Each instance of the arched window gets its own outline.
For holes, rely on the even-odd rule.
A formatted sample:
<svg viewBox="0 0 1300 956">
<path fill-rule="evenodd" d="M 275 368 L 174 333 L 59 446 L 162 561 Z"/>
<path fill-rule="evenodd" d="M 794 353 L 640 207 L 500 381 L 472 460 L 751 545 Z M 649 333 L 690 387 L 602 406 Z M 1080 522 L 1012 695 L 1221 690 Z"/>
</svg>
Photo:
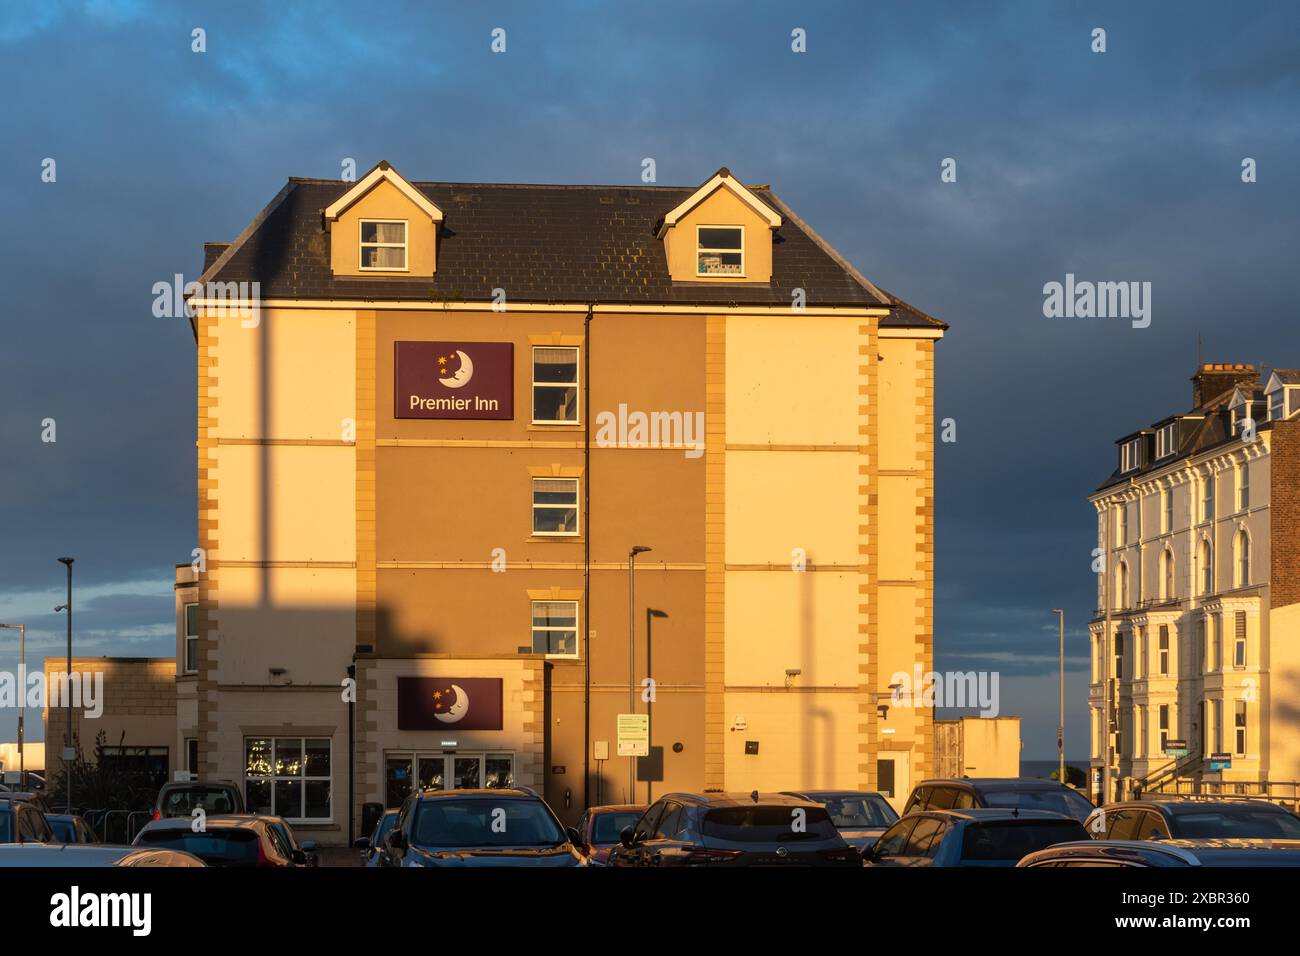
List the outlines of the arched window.
<svg viewBox="0 0 1300 956">
<path fill-rule="evenodd" d="M 1236 586 L 1241 588 L 1250 584 L 1250 542 L 1246 531 L 1242 528 L 1235 537 L 1236 560 Z"/>
<path fill-rule="evenodd" d="M 1202 581 L 1202 593 L 1207 595 L 1213 592 L 1214 588 L 1213 549 L 1208 538 L 1202 540 L 1200 548 L 1200 558 Z"/>
<path fill-rule="evenodd" d="M 1162 552 L 1160 569 L 1161 577 L 1161 598 L 1165 600 L 1172 600 L 1175 596 L 1174 556 L 1171 550 L 1166 549 Z"/>
</svg>

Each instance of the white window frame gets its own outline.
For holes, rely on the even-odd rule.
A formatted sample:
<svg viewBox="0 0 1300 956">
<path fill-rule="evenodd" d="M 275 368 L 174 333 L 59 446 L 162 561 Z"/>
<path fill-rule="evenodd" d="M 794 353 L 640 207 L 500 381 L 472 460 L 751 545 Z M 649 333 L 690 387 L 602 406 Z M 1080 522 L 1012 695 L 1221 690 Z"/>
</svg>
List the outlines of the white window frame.
<svg viewBox="0 0 1300 956">
<path fill-rule="evenodd" d="M 531 405 L 531 423 L 535 425 L 550 425 L 573 426 L 582 424 L 582 358 L 580 346 L 550 345 L 533 345 L 530 354 L 530 389 L 529 398 Z M 574 352 L 575 380 L 571 383 L 547 382 L 539 382 L 536 375 L 537 363 L 537 354 L 539 349 L 567 349 Z M 575 418 L 569 420 L 537 419 L 536 391 L 539 387 L 556 389 L 573 387 L 577 400 L 575 404 Z"/>
<path fill-rule="evenodd" d="M 747 278 L 746 229 L 743 225 L 728 224 L 706 225 L 701 224 L 696 226 L 696 247 L 695 251 L 696 271 L 696 276 L 702 278 L 724 278 L 728 279 Z M 713 273 L 700 271 L 699 257 L 703 253 L 735 254 L 737 250 L 702 246 L 701 231 L 707 229 L 720 229 L 735 230 L 740 232 L 740 272 Z"/>
<path fill-rule="evenodd" d="M 280 816 L 288 822 L 302 824 L 328 824 L 334 821 L 335 797 L 332 777 L 335 767 L 333 756 L 333 737 L 328 735 L 262 734 L 244 734 L 241 738 L 242 751 L 241 758 L 242 764 L 243 796 L 247 803 L 247 784 L 250 780 L 269 782 L 273 815 Z M 326 817 L 305 817 L 285 814 L 275 804 L 275 784 L 278 779 L 302 781 L 302 801 L 299 810 L 306 804 L 306 782 L 327 782 L 330 786 L 330 815 Z M 277 742 L 282 739 L 287 741 L 298 740 L 303 756 L 303 773 L 293 776 L 280 776 L 275 773 L 275 756 Z M 329 747 L 329 774 L 325 776 L 306 776 L 306 742 L 308 740 L 327 740 Z M 255 739 L 270 741 L 270 773 L 264 774 L 247 774 L 247 755 L 248 741 Z"/>
<path fill-rule="evenodd" d="M 1168 533 L 1173 531 L 1174 518 L 1173 501 L 1173 487 L 1162 489 L 1162 499 L 1161 503 L 1162 511 L 1162 532 Z"/>
<path fill-rule="evenodd" d="M 1206 479 L 1203 484 L 1201 500 L 1201 513 L 1203 522 L 1213 521 L 1216 516 L 1216 485 L 1217 476 L 1212 472 Z"/>
<path fill-rule="evenodd" d="M 181 662 L 183 674 L 194 674 L 198 672 L 198 641 L 199 637 L 197 628 L 198 602 L 190 602 L 183 605 L 183 636 L 182 651 L 183 657 Z M 195 621 L 196 631 L 191 635 L 189 629 L 189 608 L 195 608 Z M 193 643 L 194 651 L 193 657 L 195 666 L 190 668 L 190 650 L 191 642 Z"/>
<path fill-rule="evenodd" d="M 364 272 L 382 272 L 386 273 L 403 272 L 409 272 L 409 221 L 401 219 L 365 218 L 358 220 L 358 270 Z M 377 248 L 400 248 L 403 252 L 403 265 L 399 268 L 371 266 L 366 266 L 362 264 L 364 260 L 363 252 L 366 247 Z M 364 232 L 364 227 L 366 223 L 373 224 L 402 224 L 404 240 L 400 243 L 382 242 L 377 241 L 367 242 L 362 239 Z"/>
<path fill-rule="evenodd" d="M 1136 438 L 1125 442 L 1121 445 L 1121 471 L 1126 472 L 1133 471 L 1139 467 L 1140 453 L 1140 438 Z"/>
<path fill-rule="evenodd" d="M 1275 421 L 1280 420 L 1286 417 L 1286 392 L 1285 388 L 1279 388 L 1273 394 L 1269 396 L 1269 417 L 1270 421 Z"/>
<path fill-rule="evenodd" d="M 536 599 L 529 602 L 530 622 L 530 649 L 535 648 L 535 636 L 538 631 L 567 631 L 571 628 L 561 627 L 536 626 L 532 623 L 535 616 L 535 606 L 539 604 L 567 604 L 573 606 L 573 618 L 576 624 L 572 629 L 575 633 L 575 649 L 573 654 L 550 653 L 548 650 L 545 655 L 547 659 L 579 659 L 581 652 L 582 622 L 580 601 L 567 599 Z M 551 642 L 547 640 L 548 648 Z"/>
<path fill-rule="evenodd" d="M 1248 628 L 1248 619 L 1243 612 L 1234 612 L 1233 667 L 1243 669 L 1247 666 L 1247 645 L 1249 633 Z M 1239 634 L 1238 623 L 1241 625 Z"/>
<path fill-rule="evenodd" d="M 1244 699 L 1240 699 L 1234 702 L 1234 753 L 1239 756 L 1244 756 L 1247 750 L 1248 702 Z"/>
<path fill-rule="evenodd" d="M 1158 646 L 1158 676 L 1169 676 L 1170 650 L 1170 635 L 1168 625 L 1160 625 L 1157 632 Z"/>
<path fill-rule="evenodd" d="M 562 476 L 558 477 L 544 476 L 535 476 L 531 478 L 532 486 L 532 536 L 537 537 L 579 537 L 581 533 L 581 483 L 579 478 Z M 543 531 L 537 529 L 537 511 L 542 510 L 551 510 L 569 506 L 550 503 L 539 504 L 537 500 L 537 485 L 539 481 L 562 481 L 571 483 L 573 487 L 573 507 L 575 514 L 575 528 L 571 531 Z"/>
<path fill-rule="evenodd" d="M 1237 511 L 1244 511 L 1248 510 L 1250 506 L 1250 494 L 1249 467 L 1248 463 L 1243 462 L 1239 469 L 1237 488 Z"/>
<path fill-rule="evenodd" d="M 1161 427 L 1157 433 L 1157 447 L 1156 458 L 1160 459 L 1168 456 L 1177 451 L 1176 442 L 1176 434 L 1177 422 L 1171 422 Z"/>
</svg>

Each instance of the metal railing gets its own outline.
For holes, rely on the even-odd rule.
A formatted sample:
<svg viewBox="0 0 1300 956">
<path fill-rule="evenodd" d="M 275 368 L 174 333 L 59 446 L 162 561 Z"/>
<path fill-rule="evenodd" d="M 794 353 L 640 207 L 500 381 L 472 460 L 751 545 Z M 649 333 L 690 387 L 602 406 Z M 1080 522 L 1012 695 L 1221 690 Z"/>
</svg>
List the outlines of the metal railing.
<svg viewBox="0 0 1300 956">
<path fill-rule="evenodd" d="M 102 808 L 78 811 L 79 813 L 103 843 L 125 845 L 131 844 L 137 834 L 150 820 L 152 813 L 146 810 L 132 810 Z"/>
<path fill-rule="evenodd" d="M 1152 789 L 1143 792 L 1178 796 L 1194 799 L 1214 800 L 1233 799 L 1270 802 L 1285 806 L 1295 811 L 1300 811 L 1300 782 L 1292 781 L 1206 781 L 1195 776 L 1179 777 L 1164 780 Z"/>
</svg>

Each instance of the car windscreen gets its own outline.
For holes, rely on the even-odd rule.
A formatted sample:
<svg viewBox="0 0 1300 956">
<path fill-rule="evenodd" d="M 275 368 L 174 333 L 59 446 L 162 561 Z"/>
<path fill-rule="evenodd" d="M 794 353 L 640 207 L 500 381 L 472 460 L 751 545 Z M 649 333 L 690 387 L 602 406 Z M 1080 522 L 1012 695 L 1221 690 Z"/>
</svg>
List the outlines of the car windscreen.
<svg viewBox="0 0 1300 956">
<path fill-rule="evenodd" d="M 886 801 L 878 796 L 862 794 L 830 797 L 821 800 L 836 827 L 842 829 L 881 828 L 891 826 L 898 818 Z"/>
<path fill-rule="evenodd" d="M 257 864 L 259 853 L 259 838 L 257 833 L 251 829 L 222 827 L 201 832 L 195 832 L 189 829 L 175 829 L 143 830 L 138 838 L 141 845 L 161 846 L 190 853 L 200 858 L 210 865 L 228 865 L 251 866 Z"/>
<path fill-rule="evenodd" d="M 421 801 L 417 809 L 411 842 L 417 846 L 436 848 L 470 848 L 558 846 L 566 841 L 566 835 L 549 811 L 542 803 L 530 800 L 480 798 L 470 799 L 436 798 Z"/>
<path fill-rule="evenodd" d="M 8 843 L 13 842 L 12 829 L 13 813 L 7 809 L 0 812 L 0 843 Z"/>
<path fill-rule="evenodd" d="M 163 816 L 190 816 L 194 808 L 201 807 L 209 814 L 225 814 L 238 812 L 229 788 L 190 787 L 185 789 L 173 790 L 165 793 L 162 799 L 161 812 Z"/>
<path fill-rule="evenodd" d="M 988 862 L 1018 861 L 1028 854 L 1058 843 L 1088 839 L 1088 835 L 1079 823 L 1066 820 L 1056 821 L 1027 821 L 1011 820 L 969 824 L 964 831 L 962 846 L 962 859 L 967 861 Z"/>
<path fill-rule="evenodd" d="M 628 826 L 633 826 L 640 820 L 642 813 L 638 811 L 599 813 L 594 818 L 592 830 L 592 842 L 596 844 L 613 844 L 618 843 L 622 829 Z"/>
<path fill-rule="evenodd" d="M 702 820 L 702 835 L 707 838 L 736 843 L 790 842 L 802 840 L 820 840 L 837 838 L 837 831 L 827 811 L 821 807 L 763 806 L 719 807 L 707 812 Z M 803 811 L 802 815 L 796 814 L 796 810 Z"/>
<path fill-rule="evenodd" d="M 1228 810 L 1209 810 L 1186 813 L 1179 813 L 1174 816 L 1176 836 L 1187 838 L 1251 838 L 1274 839 L 1300 839 L 1300 820 L 1282 811 L 1269 811 L 1252 808 L 1235 808 Z"/>
<path fill-rule="evenodd" d="M 1063 814 L 1081 821 L 1087 818 L 1094 808 L 1086 798 L 1066 788 L 1054 789 L 1008 790 L 986 791 L 982 793 L 986 806 L 995 808 L 1044 810 Z"/>
</svg>

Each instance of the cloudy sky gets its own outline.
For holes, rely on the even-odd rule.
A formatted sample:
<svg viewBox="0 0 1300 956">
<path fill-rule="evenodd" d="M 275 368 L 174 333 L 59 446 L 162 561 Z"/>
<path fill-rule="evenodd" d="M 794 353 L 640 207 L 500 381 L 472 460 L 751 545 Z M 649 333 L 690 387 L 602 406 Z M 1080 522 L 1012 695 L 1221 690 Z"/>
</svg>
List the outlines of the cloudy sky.
<svg viewBox="0 0 1300 956">
<path fill-rule="evenodd" d="M 291 175 L 338 178 L 345 157 L 363 170 L 384 157 L 415 180 L 635 184 L 644 156 L 656 159 L 659 183 L 695 185 L 724 163 L 744 180 L 768 183 L 869 277 L 952 326 L 938 353 L 937 415 L 957 420 L 957 442 L 938 446 L 937 639 L 940 668 L 1001 670 L 1003 711 L 1023 715 L 1026 758 L 1055 754 L 1056 629 L 1051 607 L 1067 609 L 1070 755 L 1086 753 L 1086 621 L 1094 605 L 1088 492 L 1112 467 L 1114 438 L 1187 406 L 1199 334 L 1206 359 L 1300 366 L 1300 335 L 1292 299 L 1296 269 L 1300 10 L 1295 4 L 1006 2 L 618 3 L 174 3 L 54 2 L 0 7 L 0 274 L 8 291 L 0 317 L 0 620 L 28 622 L 30 661 L 61 648 L 62 554 L 76 555 L 78 654 L 172 654 L 172 565 L 187 560 L 195 539 L 194 346 L 186 323 L 152 317 L 152 284 L 197 270 L 203 240 L 231 240 Z M 1152 323 L 1043 317 L 1042 286 L 1070 272 L 1082 279 L 1152 282 Z M 16 666 L 12 639 L 0 636 L 0 669 Z M 1241 182 L 1243 158 L 1257 160 L 1258 183 Z M 956 159 L 957 182 L 940 183 L 940 162 Z M 806 29 L 807 53 L 790 51 L 792 29 Z M 207 53 L 191 52 L 193 28 L 206 30 Z M 507 52 L 491 53 L 491 31 L 506 30 Z M 57 443 L 41 442 L 44 418 L 56 419 Z M 41 182 L 43 159 L 57 161 L 57 182 Z M 13 739 L 13 714 L 0 714 L 0 739 Z M 1106 53 L 1091 52 L 1095 27 L 1106 29 Z"/>
</svg>

